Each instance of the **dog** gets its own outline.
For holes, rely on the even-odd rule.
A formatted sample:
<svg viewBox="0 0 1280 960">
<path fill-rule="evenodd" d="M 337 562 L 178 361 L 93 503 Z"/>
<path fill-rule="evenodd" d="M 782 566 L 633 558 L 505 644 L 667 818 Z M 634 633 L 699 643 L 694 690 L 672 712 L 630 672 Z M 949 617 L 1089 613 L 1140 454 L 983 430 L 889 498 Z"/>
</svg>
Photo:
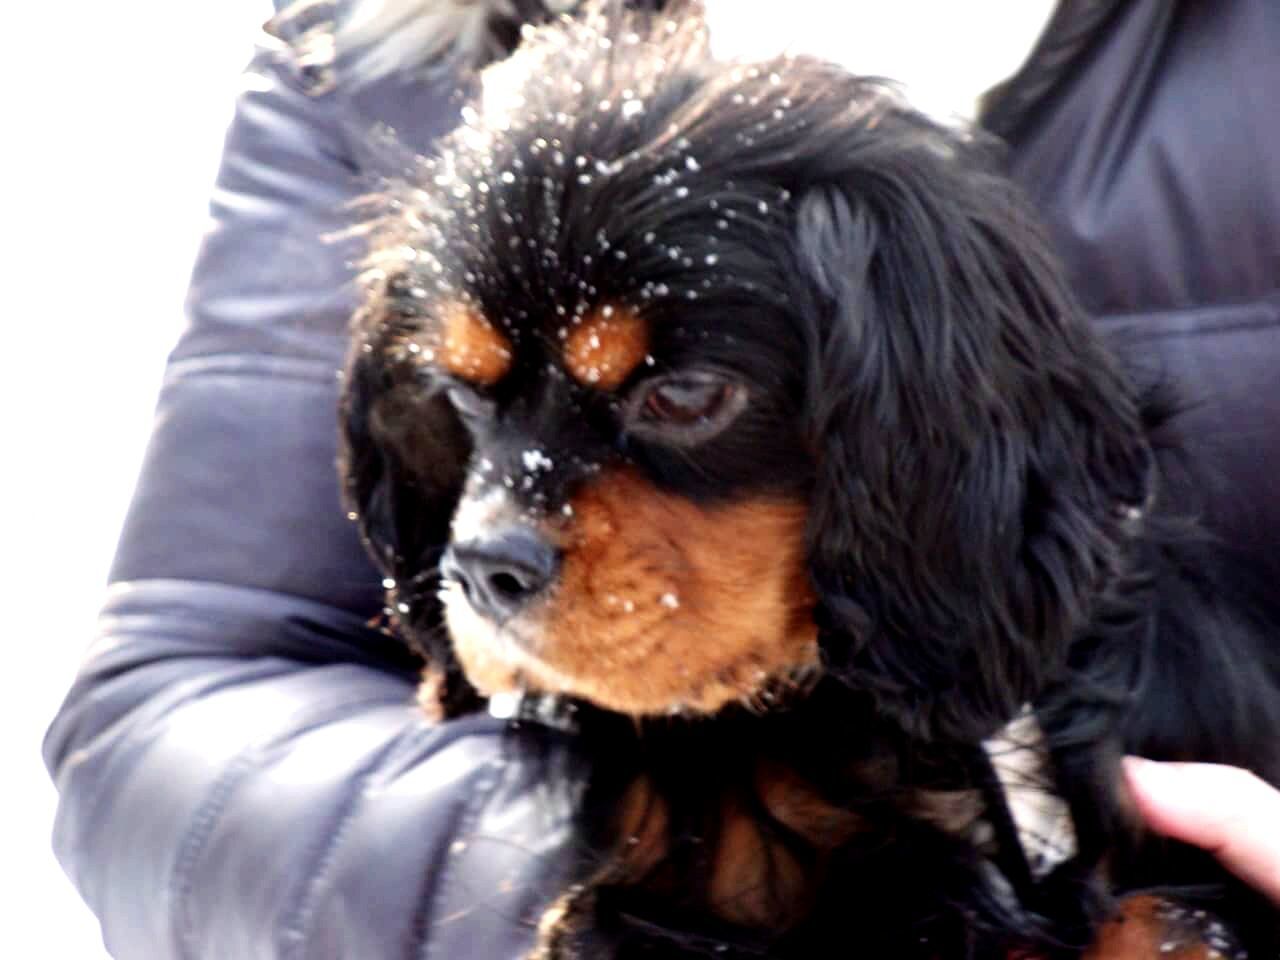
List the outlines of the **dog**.
<svg viewBox="0 0 1280 960">
<path fill-rule="evenodd" d="M 346 501 L 388 583 L 392 626 L 426 657 L 426 700 L 452 715 L 495 702 L 566 704 L 593 771 L 580 810 L 584 876 L 542 918 L 538 957 L 1271 957 L 1280 947 L 1277 913 L 1200 852 L 1142 834 L 1119 783 L 1122 754 L 1235 763 L 1280 781 L 1280 610 L 1185 513 L 1174 488 L 1165 391 L 1141 387 L 1083 317 L 1032 214 L 980 134 L 940 126 L 911 109 L 891 86 L 800 55 L 755 64 L 717 61 L 693 8 L 643 16 L 607 3 L 529 33 L 513 57 L 488 69 L 459 130 L 380 195 L 343 387 L 340 460 Z"/>
</svg>

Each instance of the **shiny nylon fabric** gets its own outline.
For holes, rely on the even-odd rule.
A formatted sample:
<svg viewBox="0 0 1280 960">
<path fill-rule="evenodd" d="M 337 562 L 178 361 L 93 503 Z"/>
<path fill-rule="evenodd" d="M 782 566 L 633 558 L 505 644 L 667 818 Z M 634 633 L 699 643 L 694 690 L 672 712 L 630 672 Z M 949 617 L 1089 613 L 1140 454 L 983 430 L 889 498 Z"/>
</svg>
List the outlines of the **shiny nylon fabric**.
<svg viewBox="0 0 1280 960">
<path fill-rule="evenodd" d="M 454 124 L 458 105 L 447 77 L 432 85 L 395 78 L 350 98 L 340 85 L 320 93 L 314 70 L 301 70 L 291 47 L 265 41 L 254 60 L 229 133 L 212 204 L 214 226 L 203 245 L 191 283 L 187 326 L 170 358 L 146 459 L 118 550 L 96 641 L 45 742 L 45 756 L 61 794 L 54 839 L 55 851 L 103 926 L 106 945 L 119 958 L 516 958 L 529 951 L 540 912 L 565 886 L 567 825 L 576 776 L 571 753 L 547 730 L 512 731 L 486 715 L 433 727 L 415 707 L 416 665 L 400 644 L 365 625 L 381 608 L 380 577 L 366 558 L 339 500 L 335 467 L 338 379 L 355 295 L 352 243 L 322 243 L 320 237 L 350 224 L 346 204 L 392 171 L 364 135 L 375 122 L 394 122 L 418 150 Z M 363 112 L 365 101 L 392 107 L 380 116 Z"/>
<path fill-rule="evenodd" d="M 1024 186 L 1044 215 L 1084 306 L 1142 379 L 1166 381 L 1175 386 L 1185 410 L 1171 426 L 1188 452 L 1200 493 L 1192 500 L 1215 533 L 1244 552 L 1263 583 L 1280 576 L 1280 395 L 1274 374 L 1280 350 L 1280 115 L 1275 98 L 1280 85 L 1280 5 L 1262 0 L 1227 0 L 1215 3 L 1133 0 L 1121 3 L 1077 3 L 1083 12 L 1107 7 L 1066 50 L 1049 42 L 1020 78 L 1037 96 L 1008 130 L 998 101 L 988 121 L 1010 139 L 1010 173 Z M 1040 92 L 1035 81 L 1041 69 L 1056 73 L 1053 85 Z"/>
<path fill-rule="evenodd" d="M 455 122 L 458 102 L 447 83 L 388 77 L 367 88 L 323 87 L 283 49 L 263 47 L 249 68 L 257 77 L 240 99 L 213 201 L 214 223 L 193 276 L 187 328 L 170 361 L 149 453 L 117 556 L 95 646 L 46 739 L 45 754 L 61 795 L 55 838 L 57 854 L 102 922 L 108 947 L 120 958 L 516 958 L 528 950 L 540 909 L 562 888 L 570 861 L 566 823 L 576 776 L 568 750 L 552 733 L 510 732 L 486 716 L 430 727 L 413 708 L 414 665 L 396 644 L 364 625 L 380 606 L 378 581 L 339 505 L 334 474 L 336 381 L 353 297 L 350 243 L 320 244 L 316 237 L 345 225 L 342 205 L 391 169 L 364 135 L 376 122 L 390 123 L 411 148 L 424 149 Z M 1208 507 L 1215 525 L 1264 567 L 1280 557 L 1280 398 L 1273 372 L 1280 344 L 1280 139 L 1273 94 L 1280 85 L 1280 6 L 1265 0 L 1204 3 L 1132 0 L 1091 19 L 1087 2 L 1053 28 L 1081 34 L 1021 78 L 1035 105 L 1008 129 L 1011 170 L 1044 210 L 1083 300 L 1136 366 L 1179 380 L 1194 406 L 1179 423 L 1196 456 L 1220 477 Z"/>
</svg>

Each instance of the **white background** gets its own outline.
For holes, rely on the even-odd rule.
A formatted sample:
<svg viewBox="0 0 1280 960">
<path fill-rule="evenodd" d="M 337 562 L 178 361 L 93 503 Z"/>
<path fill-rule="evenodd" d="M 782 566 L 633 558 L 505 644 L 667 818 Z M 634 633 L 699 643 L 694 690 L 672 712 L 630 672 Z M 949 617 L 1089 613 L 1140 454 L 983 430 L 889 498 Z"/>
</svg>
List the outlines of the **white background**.
<svg viewBox="0 0 1280 960">
<path fill-rule="evenodd" d="M 0 58 L 0 242 L 0 348 L 4 370 L 0 380 L 0 494 L 7 568 L 0 580 L 4 659 L 0 672 L 0 769 L 5 780 L 0 815 L 0 907 L 6 944 L 26 955 L 94 960 L 103 956 L 97 928 L 48 850 L 55 794 L 39 757 L 39 743 L 90 636 L 115 541 L 144 447 L 165 354 L 179 333 L 185 284 L 206 217 L 206 201 L 239 79 L 259 26 L 270 12 L 268 0 L 10 0 L 0 18 L 6 48 Z M 867 2 L 850 0 L 709 0 L 726 46 L 764 54 L 785 42 L 848 62 L 856 71 L 908 80 L 918 103 L 944 115 L 966 113 L 976 93 L 1016 68 L 1045 18 L 1049 0 Z"/>
<path fill-rule="evenodd" d="M 4 50 L 0 62 L 0 364 L 0 492 L 5 570 L 0 577 L 0 777 L 0 918 L 7 949 L 22 956 L 93 960 L 104 956 L 97 927 L 49 851 L 54 792 L 39 755 L 40 742 L 88 641 L 112 552 L 144 447 L 165 356 L 182 324 L 182 302 L 241 68 L 248 61 L 259 25 L 271 14 L 268 0 L 8 0 L 0 14 Z"/>
</svg>

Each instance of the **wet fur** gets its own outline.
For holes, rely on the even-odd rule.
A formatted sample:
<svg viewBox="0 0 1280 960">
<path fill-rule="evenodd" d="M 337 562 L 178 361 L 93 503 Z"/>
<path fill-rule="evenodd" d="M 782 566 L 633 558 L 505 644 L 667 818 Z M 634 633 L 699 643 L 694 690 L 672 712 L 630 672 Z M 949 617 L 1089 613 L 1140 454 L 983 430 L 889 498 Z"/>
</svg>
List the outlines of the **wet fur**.
<svg viewBox="0 0 1280 960">
<path fill-rule="evenodd" d="M 805 690 L 700 716 L 639 720 L 577 704 L 577 744 L 594 762 L 582 813 L 582 879 L 543 927 L 544 957 L 818 957 L 839 948 L 866 957 L 1079 957 L 1124 892 L 1159 887 L 1221 914 L 1257 957 L 1280 949 L 1276 914 L 1198 853 L 1139 834 L 1117 789 L 1121 754 L 1239 763 L 1280 782 L 1280 610 L 1170 495 L 1169 402 L 1135 386 L 1080 313 L 1033 218 L 981 139 L 942 128 L 908 109 L 889 88 L 812 60 L 783 60 L 738 72 L 709 58 L 696 28 L 648 28 L 610 18 L 595 28 L 616 41 L 637 26 L 646 37 L 582 60 L 545 40 L 502 66 L 528 96 L 527 122 L 478 147 L 461 135 L 445 146 L 453 180 L 502 192 L 521 220 L 517 231 L 496 206 L 468 207 L 430 184 L 445 166 L 427 163 L 412 175 L 435 199 L 392 188 L 389 213 L 374 225 L 368 304 L 357 318 L 342 407 L 344 488 L 374 557 L 397 585 L 390 600 L 401 629 L 443 673 L 452 711 L 476 705 L 439 625 L 437 563 L 475 444 L 498 441 L 467 429 L 406 345 L 463 286 L 485 317 L 503 318 L 517 350 L 551 303 L 636 301 L 675 330 L 668 348 L 732 365 L 757 388 L 750 436 L 679 454 L 643 443 L 610 447 L 600 412 L 583 413 L 583 434 L 549 438 L 588 461 L 626 465 L 660 489 L 706 505 L 781 494 L 810 504 L 805 546 L 824 673 Z M 983 850 L 928 798 L 993 796 L 979 744 L 1031 702 L 1051 746 L 1052 774 L 1076 821 L 1081 853 L 1037 884 L 1008 851 Z M 564 154 L 628 161 L 591 185 L 532 145 L 559 112 Z M 763 886 L 749 912 L 727 909 L 714 881 L 724 857 L 745 857 Z M 779 811 L 773 777 L 796 779 L 813 818 L 857 827 L 811 831 Z M 646 90 L 644 115 L 631 122 L 596 116 L 599 100 L 622 101 L 625 87 Z M 567 471 L 539 491 L 553 503 L 569 498 L 588 478 Z M 626 259 L 584 261 L 604 232 Z M 495 174 L 519 159 L 523 175 L 505 189 Z M 1012 899 L 991 879 L 993 862 L 1011 885 Z M 634 812 L 637 782 L 656 800 Z M 538 243 L 508 247 L 513 231 Z"/>
</svg>

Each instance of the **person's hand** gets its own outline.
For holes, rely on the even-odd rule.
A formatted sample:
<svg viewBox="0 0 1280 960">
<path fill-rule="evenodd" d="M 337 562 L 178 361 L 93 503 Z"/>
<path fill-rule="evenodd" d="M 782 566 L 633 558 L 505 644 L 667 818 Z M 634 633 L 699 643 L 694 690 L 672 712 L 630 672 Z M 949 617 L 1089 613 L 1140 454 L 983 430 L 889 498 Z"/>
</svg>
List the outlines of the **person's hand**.
<svg viewBox="0 0 1280 960">
<path fill-rule="evenodd" d="M 1142 819 L 1153 831 L 1211 851 L 1227 869 L 1280 904 L 1280 792 L 1247 770 L 1221 765 L 1189 763 L 1159 763 L 1128 756 L 1124 762 L 1126 778 Z"/>
</svg>

